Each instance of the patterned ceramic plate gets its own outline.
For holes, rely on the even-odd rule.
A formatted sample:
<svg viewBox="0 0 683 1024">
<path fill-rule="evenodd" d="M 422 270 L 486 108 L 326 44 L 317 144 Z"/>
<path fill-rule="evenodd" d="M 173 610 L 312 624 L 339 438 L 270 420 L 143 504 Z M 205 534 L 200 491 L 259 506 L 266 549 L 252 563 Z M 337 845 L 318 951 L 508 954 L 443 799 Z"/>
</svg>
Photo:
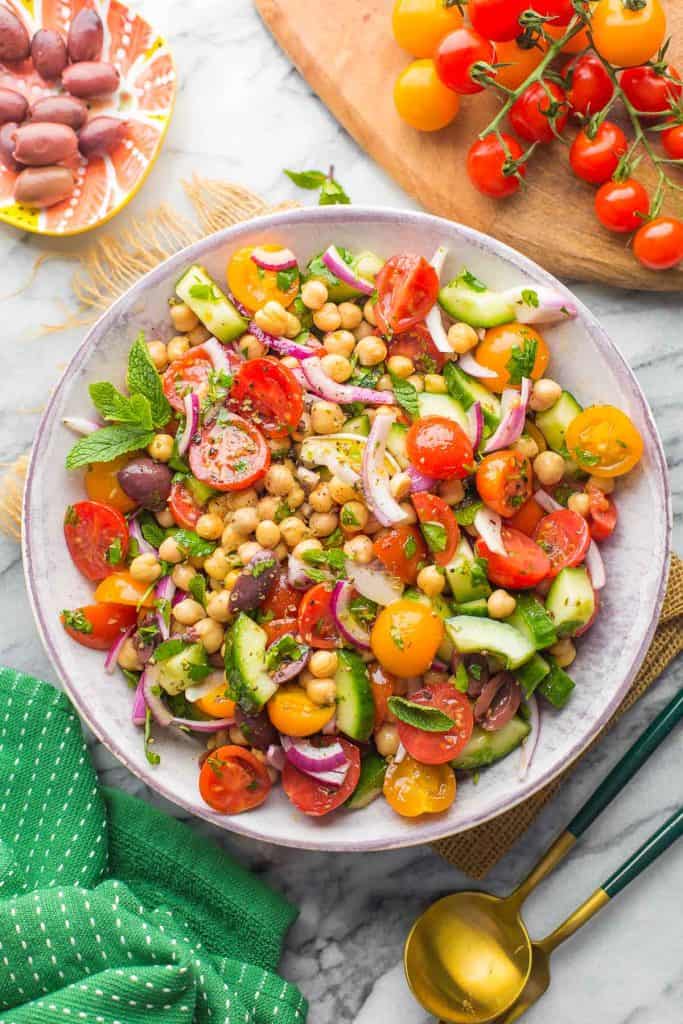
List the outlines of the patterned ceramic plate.
<svg viewBox="0 0 683 1024">
<path fill-rule="evenodd" d="M 125 206 L 141 187 L 158 156 L 171 116 L 175 94 L 176 76 L 172 56 L 165 42 L 147 22 L 118 0 L 1 0 L 23 20 L 31 36 L 39 27 L 58 29 L 65 37 L 73 17 L 84 7 L 94 7 L 101 17 L 104 27 L 104 46 L 101 60 L 112 61 L 121 75 L 120 88 L 113 97 L 90 103 L 91 115 L 103 114 L 125 118 L 127 124 L 121 141 L 108 156 L 88 159 L 77 157 L 72 165 L 76 187 L 69 198 L 47 209 L 38 210 L 14 202 L 13 192 L 16 173 L 0 164 L 0 220 L 27 231 L 50 236 L 67 236 L 81 233 L 106 222 Z M 58 91 L 36 74 L 30 60 L 18 65 L 0 65 L 0 85 L 22 92 L 30 102 Z"/>
</svg>

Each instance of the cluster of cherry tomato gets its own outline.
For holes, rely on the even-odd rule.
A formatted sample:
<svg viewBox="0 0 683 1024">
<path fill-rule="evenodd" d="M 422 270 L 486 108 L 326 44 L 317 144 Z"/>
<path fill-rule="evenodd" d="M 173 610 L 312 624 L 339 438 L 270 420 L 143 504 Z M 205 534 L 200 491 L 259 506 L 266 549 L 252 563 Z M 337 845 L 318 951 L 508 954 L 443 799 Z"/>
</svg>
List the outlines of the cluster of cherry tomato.
<svg viewBox="0 0 683 1024">
<path fill-rule="evenodd" d="M 468 25 L 464 21 L 461 4 L 444 0 L 395 0 L 392 28 L 398 44 L 418 58 L 399 75 L 394 94 L 398 113 L 412 128 L 433 132 L 450 124 L 457 116 L 462 96 L 477 94 L 488 86 L 500 91 L 505 106 L 471 146 L 467 155 L 467 172 L 474 187 L 496 200 L 517 193 L 527 173 L 527 161 L 535 147 L 560 139 L 570 119 L 581 126 L 569 149 L 570 166 L 576 178 L 598 187 L 594 208 L 601 225 L 616 233 L 634 233 L 633 250 L 637 259 L 650 270 L 665 270 L 683 261 L 683 220 L 660 213 L 665 183 L 677 188 L 661 167 L 683 159 L 683 80 L 665 58 L 666 21 L 660 0 L 600 0 L 582 5 L 586 22 L 573 21 L 578 9 L 573 0 L 467 0 Z M 634 156 L 641 145 L 659 172 L 659 185 L 653 198 L 633 174 Z M 606 117 L 620 97 L 639 135 L 632 143 L 620 126 Z M 659 134 L 664 154 L 659 158 L 645 131 Z M 578 32 L 559 46 L 573 24 Z M 513 133 L 500 129 L 505 116 Z M 569 58 L 555 63 L 560 53 Z"/>
</svg>

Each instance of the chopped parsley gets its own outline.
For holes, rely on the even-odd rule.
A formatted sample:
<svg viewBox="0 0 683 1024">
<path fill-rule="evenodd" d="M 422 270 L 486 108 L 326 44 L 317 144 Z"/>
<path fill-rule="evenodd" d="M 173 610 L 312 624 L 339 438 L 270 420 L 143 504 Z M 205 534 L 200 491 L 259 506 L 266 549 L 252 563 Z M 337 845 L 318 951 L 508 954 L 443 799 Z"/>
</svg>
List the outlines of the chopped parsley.
<svg viewBox="0 0 683 1024">
<path fill-rule="evenodd" d="M 208 284 L 202 283 L 196 283 L 190 286 L 189 290 L 189 294 L 192 298 L 213 303 L 220 300 L 220 294 L 217 289 L 215 284 L 212 282 Z"/>
<path fill-rule="evenodd" d="M 361 625 L 368 626 L 374 622 L 378 611 L 378 606 L 375 602 L 360 595 L 351 600 L 349 604 L 349 610 L 354 619 Z"/>
<path fill-rule="evenodd" d="M 487 285 L 485 284 L 471 272 L 465 268 L 460 275 L 460 280 L 472 290 L 480 293 L 487 291 Z"/>
<path fill-rule="evenodd" d="M 411 532 L 407 537 L 403 544 L 404 553 L 408 559 L 412 558 L 417 552 L 417 544 L 415 538 Z"/>
<path fill-rule="evenodd" d="M 201 573 L 197 573 L 190 579 L 188 587 L 190 593 L 195 600 L 204 607 L 206 600 L 206 581 L 204 577 Z"/>
<path fill-rule="evenodd" d="M 453 678 L 456 689 L 464 693 L 468 692 L 469 684 L 468 674 L 463 662 L 459 662 L 457 666 L 455 674 Z"/>
<path fill-rule="evenodd" d="M 196 558 L 204 558 L 212 554 L 216 547 L 216 543 L 199 537 L 197 533 L 193 531 L 185 529 L 177 529 L 173 535 L 178 546 L 187 557 Z"/>
<path fill-rule="evenodd" d="M 293 511 L 284 499 L 279 502 L 274 514 L 274 521 L 279 524 L 285 519 L 292 515 Z"/>
<path fill-rule="evenodd" d="M 287 269 L 278 271 L 276 277 L 277 288 L 282 292 L 289 292 L 292 287 L 298 282 L 299 275 L 299 271 L 297 267 L 293 267 Z"/>
<path fill-rule="evenodd" d="M 151 712 L 148 707 L 145 714 L 144 737 L 144 744 L 145 754 L 148 762 L 153 765 L 156 765 L 160 763 L 160 756 L 149 748 L 153 742 L 153 738 L 151 735 L 151 720 L 152 722 Z"/>
<path fill-rule="evenodd" d="M 481 679 L 482 673 L 482 666 L 476 662 L 469 665 L 467 670 L 468 674 L 474 679 L 478 681 Z"/>
<path fill-rule="evenodd" d="M 396 626 L 392 625 L 390 631 L 390 635 L 392 640 L 394 644 L 399 650 L 403 650 L 405 646 L 404 640 L 402 635 L 400 631 Z"/>
<path fill-rule="evenodd" d="M 342 507 L 341 514 L 341 524 L 348 527 L 359 526 L 359 522 L 349 502 Z"/>
<path fill-rule="evenodd" d="M 172 638 L 161 643 L 156 649 L 154 653 L 154 659 L 156 663 L 170 659 L 185 650 L 187 646 L 187 642 L 179 638 Z"/>
<path fill-rule="evenodd" d="M 579 447 L 573 448 L 574 457 L 579 464 L 583 466 L 596 466 L 600 461 L 600 456 L 585 449 Z"/>
<path fill-rule="evenodd" d="M 105 556 L 107 562 L 112 565 L 117 565 L 122 561 L 123 557 L 122 546 L 120 538 L 116 538 L 108 547 Z"/>
<path fill-rule="evenodd" d="M 473 587 L 488 585 L 488 560 L 481 557 L 475 557 L 472 562 L 470 568 L 470 574 L 471 582 Z"/>
<path fill-rule="evenodd" d="M 61 612 L 64 625 L 77 632 L 84 634 L 89 634 L 93 632 L 93 625 L 86 617 L 82 609 L 70 610 L 64 610 Z"/>
<path fill-rule="evenodd" d="M 275 557 L 271 557 L 255 562 L 251 567 L 249 571 L 251 576 L 254 578 L 258 578 L 277 564 Z"/>
<path fill-rule="evenodd" d="M 305 644 L 298 643 L 291 634 L 286 634 L 271 644 L 266 653 L 265 660 L 266 671 L 271 672 L 277 669 L 284 662 L 294 662 L 300 660 L 306 655 L 308 648 Z"/>
<path fill-rule="evenodd" d="M 539 297 L 537 292 L 532 289 L 523 289 L 521 293 L 522 302 L 526 305 L 532 308 L 539 308 Z"/>
<path fill-rule="evenodd" d="M 447 533 L 446 529 L 442 524 L 433 522 L 424 522 L 420 524 L 421 531 L 425 539 L 430 550 L 436 553 L 445 551 L 447 544 Z"/>
<path fill-rule="evenodd" d="M 316 582 L 323 582 L 329 579 L 330 573 L 337 578 L 345 578 L 345 571 L 346 557 L 341 549 L 333 548 L 326 550 L 307 550 L 302 555 L 302 559 L 307 565 L 306 573 Z"/>
<path fill-rule="evenodd" d="M 513 346 L 510 357 L 506 367 L 509 373 L 510 377 L 509 383 L 514 385 L 521 384 L 522 378 L 526 377 L 530 378 L 535 363 L 538 345 L 537 340 L 525 335 L 522 347 L 517 346 Z"/>
</svg>

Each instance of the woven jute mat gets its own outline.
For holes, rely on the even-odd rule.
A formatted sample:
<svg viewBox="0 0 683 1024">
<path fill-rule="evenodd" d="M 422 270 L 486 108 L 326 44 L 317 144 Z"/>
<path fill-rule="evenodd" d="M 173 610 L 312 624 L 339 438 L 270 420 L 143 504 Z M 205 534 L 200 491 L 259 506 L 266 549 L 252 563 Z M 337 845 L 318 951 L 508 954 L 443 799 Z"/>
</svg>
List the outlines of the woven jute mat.
<svg viewBox="0 0 683 1024">
<path fill-rule="evenodd" d="M 273 211 L 261 198 L 243 187 L 196 176 L 182 183 L 194 213 L 189 218 L 167 205 L 163 205 L 132 221 L 116 233 L 101 235 L 93 242 L 85 242 L 81 253 L 54 253 L 37 255 L 33 274 L 39 272 L 45 262 L 63 255 L 78 262 L 73 281 L 73 291 L 81 307 L 81 313 L 73 316 L 63 326 L 85 325 L 106 309 L 142 275 L 181 248 L 213 231 Z M 578 759 L 557 779 L 524 803 L 480 826 L 433 844 L 435 850 L 449 862 L 473 878 L 482 878 L 518 840 L 576 765 Z M 637 677 L 620 707 L 595 742 L 607 732 L 615 721 L 639 699 L 683 648 L 683 562 L 674 554 L 671 564 L 668 587 L 660 621 L 651 646 Z M 8 468 L 0 483 L 0 529 L 18 541 L 21 534 L 21 496 L 27 460 L 25 454 Z M 284 209 L 298 204 L 286 203 L 274 209 Z"/>
</svg>

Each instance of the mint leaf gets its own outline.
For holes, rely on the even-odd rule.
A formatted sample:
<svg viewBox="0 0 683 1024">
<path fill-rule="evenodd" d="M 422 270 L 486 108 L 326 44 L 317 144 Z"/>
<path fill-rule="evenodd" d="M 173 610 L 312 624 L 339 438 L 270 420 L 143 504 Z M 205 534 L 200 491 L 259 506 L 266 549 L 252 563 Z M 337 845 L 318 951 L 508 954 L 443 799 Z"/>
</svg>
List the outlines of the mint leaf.
<svg viewBox="0 0 683 1024">
<path fill-rule="evenodd" d="M 124 395 L 109 382 L 94 382 L 89 388 L 89 393 L 94 406 L 104 419 L 121 423 L 128 423 L 146 429 L 151 430 L 153 426 L 152 417 L 149 401 L 142 395 L 134 395 L 130 398 Z"/>
<path fill-rule="evenodd" d="M 350 204 L 350 199 L 340 184 L 334 178 L 333 167 L 327 174 L 318 170 L 306 170 L 298 172 L 284 168 L 284 172 L 297 187 L 308 190 L 320 189 L 319 205 Z"/>
<path fill-rule="evenodd" d="M 193 531 L 185 529 L 178 529 L 173 535 L 176 542 L 186 556 L 192 558 L 203 558 L 208 556 L 215 550 L 216 546 L 215 542 L 202 539 Z"/>
<path fill-rule="evenodd" d="M 350 199 L 343 188 L 337 181 L 332 178 L 327 178 L 321 189 L 319 199 L 320 206 L 340 204 L 347 205 L 351 203 Z"/>
<path fill-rule="evenodd" d="M 185 650 L 188 645 L 186 641 L 178 638 L 173 638 L 163 642 L 155 649 L 154 656 L 155 663 L 167 660 Z"/>
<path fill-rule="evenodd" d="M 80 439 L 67 455 L 66 469 L 79 469 L 96 462 L 109 462 L 128 452 L 146 448 L 151 442 L 154 436 L 154 431 L 126 424 L 116 424 L 101 429 Z"/>
<path fill-rule="evenodd" d="M 287 169 L 283 171 L 297 187 L 308 190 L 313 190 L 320 187 L 325 183 L 327 176 L 324 172 L 317 170 L 307 170 L 299 172 Z"/>
<path fill-rule="evenodd" d="M 416 418 L 419 416 L 418 393 L 415 387 L 407 380 L 400 377 L 393 373 L 390 373 L 393 391 L 399 405 L 407 411 L 411 417 Z"/>
<path fill-rule="evenodd" d="M 483 506 L 483 502 L 475 499 L 467 499 L 456 508 L 453 509 L 456 520 L 460 526 L 472 526 L 477 513 Z"/>
<path fill-rule="evenodd" d="M 309 566 L 313 566 L 324 567 L 330 570 L 335 575 L 340 577 L 345 575 L 346 556 L 342 550 L 333 548 L 328 550 L 313 550 L 305 551 L 301 556 L 303 561 Z"/>
<path fill-rule="evenodd" d="M 538 344 L 535 338 L 525 337 L 521 348 L 518 346 L 514 346 L 511 351 L 511 355 L 506 367 L 510 375 L 509 383 L 514 385 L 521 384 L 522 378 L 531 376 L 536 358 Z"/>
<path fill-rule="evenodd" d="M 129 354 L 127 374 L 127 386 L 131 395 L 139 394 L 148 399 L 154 426 L 158 428 L 164 426 L 171 417 L 171 407 L 164 394 L 160 377 L 152 361 L 144 339 L 144 332 L 140 332 L 132 346 Z"/>
<path fill-rule="evenodd" d="M 447 532 L 444 526 L 438 523 L 432 522 L 422 522 L 420 526 L 421 531 L 428 545 L 429 549 L 433 552 L 441 552 L 445 550 L 447 545 Z"/>
<path fill-rule="evenodd" d="M 157 549 L 166 538 L 167 534 L 165 529 L 160 526 L 154 516 L 149 512 L 143 512 L 140 516 L 138 520 L 142 534 L 145 540 Z"/>
<path fill-rule="evenodd" d="M 414 535 L 411 533 L 406 538 L 403 544 L 404 551 L 406 558 L 410 559 L 416 554 L 417 546 Z"/>
<path fill-rule="evenodd" d="M 423 731 L 441 733 L 449 731 L 453 726 L 453 721 L 443 712 L 436 708 L 422 705 L 409 700 L 403 697 L 394 696 L 389 699 L 388 707 L 398 720 Z"/>
<path fill-rule="evenodd" d="M 205 605 L 206 597 L 206 582 L 204 576 L 198 573 L 189 580 L 188 588 L 191 595 L 197 602 L 203 606 Z"/>
</svg>

